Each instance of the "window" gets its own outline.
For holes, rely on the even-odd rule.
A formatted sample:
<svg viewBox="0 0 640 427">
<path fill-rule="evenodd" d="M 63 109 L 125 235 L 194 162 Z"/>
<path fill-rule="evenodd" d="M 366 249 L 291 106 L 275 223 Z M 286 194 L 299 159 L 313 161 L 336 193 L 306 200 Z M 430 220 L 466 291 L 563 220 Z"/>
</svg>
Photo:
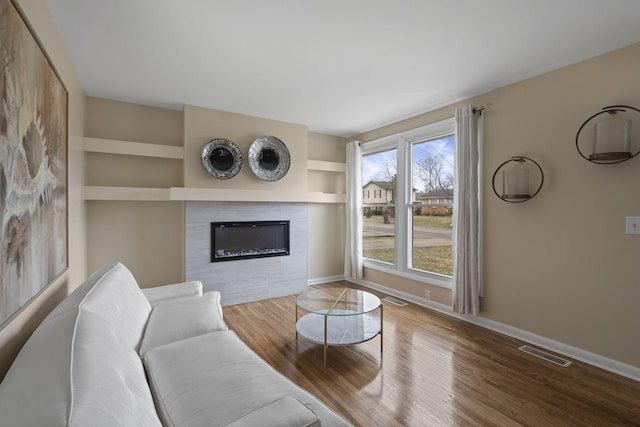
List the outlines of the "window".
<svg viewBox="0 0 640 427">
<path fill-rule="evenodd" d="M 363 258 L 367 258 L 385 264 L 393 265 L 395 261 L 395 202 L 392 196 L 390 202 L 381 200 L 377 203 L 368 203 L 364 200 Z M 375 181 L 381 184 L 387 184 L 395 188 L 396 154 L 396 150 L 386 150 L 373 152 L 365 155 L 363 150 L 362 164 L 363 168 L 363 182 Z M 376 191 L 380 191 L 381 197 L 381 190 L 374 190 L 374 197 Z"/>
<path fill-rule="evenodd" d="M 370 268 L 379 269 L 450 288 L 452 271 L 452 226 L 454 175 L 454 143 L 455 119 L 446 120 L 362 144 L 362 176 L 365 183 L 374 181 L 387 189 L 387 198 L 378 200 L 364 200 L 363 237 L 363 256 L 365 265 Z M 377 198 L 377 189 L 373 196 Z"/>
<path fill-rule="evenodd" d="M 374 190 L 374 198 L 378 199 L 382 198 L 382 190 Z"/>
</svg>

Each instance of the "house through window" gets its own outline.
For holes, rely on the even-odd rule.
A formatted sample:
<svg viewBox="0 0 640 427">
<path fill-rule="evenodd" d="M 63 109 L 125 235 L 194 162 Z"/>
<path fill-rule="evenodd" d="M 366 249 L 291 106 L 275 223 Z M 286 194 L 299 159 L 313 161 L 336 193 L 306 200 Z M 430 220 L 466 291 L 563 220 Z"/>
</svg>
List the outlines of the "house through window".
<svg viewBox="0 0 640 427">
<path fill-rule="evenodd" d="M 454 171 L 454 144 L 455 122 L 453 118 L 362 144 L 362 164 L 363 190 L 373 189 L 374 199 L 364 197 L 363 202 L 363 263 L 369 268 L 385 270 L 447 287 L 451 287 L 452 263 L 452 250 Z M 377 197 L 386 193 L 386 198 Z"/>
</svg>

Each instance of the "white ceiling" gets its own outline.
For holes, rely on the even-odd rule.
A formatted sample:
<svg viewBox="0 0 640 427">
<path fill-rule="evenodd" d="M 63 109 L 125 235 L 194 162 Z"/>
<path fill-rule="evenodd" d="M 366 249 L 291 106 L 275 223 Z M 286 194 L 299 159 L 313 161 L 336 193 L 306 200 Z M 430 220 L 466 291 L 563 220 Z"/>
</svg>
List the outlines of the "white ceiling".
<svg viewBox="0 0 640 427">
<path fill-rule="evenodd" d="M 175 109 L 187 104 L 307 125 L 310 131 L 340 136 L 349 136 L 387 124 L 640 41 L 640 0 L 210 0 L 47 0 L 86 95 Z"/>
</svg>

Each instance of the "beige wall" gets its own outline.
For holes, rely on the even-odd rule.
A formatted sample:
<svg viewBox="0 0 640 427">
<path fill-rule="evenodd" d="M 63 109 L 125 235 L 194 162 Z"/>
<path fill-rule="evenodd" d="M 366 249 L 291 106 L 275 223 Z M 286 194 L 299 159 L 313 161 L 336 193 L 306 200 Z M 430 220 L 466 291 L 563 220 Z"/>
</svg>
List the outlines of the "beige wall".
<svg viewBox="0 0 640 427">
<path fill-rule="evenodd" d="M 605 106 L 623 104 L 640 107 L 640 43 L 632 46 L 485 94 L 465 102 L 478 106 L 492 102 L 493 108 L 485 113 L 484 184 L 484 296 L 481 303 L 481 316 L 640 368 L 640 310 L 636 307 L 640 297 L 640 274 L 637 269 L 640 246 L 640 236 L 625 235 L 625 215 L 640 215 L 640 159 L 635 158 L 618 165 L 595 165 L 581 158 L 575 147 L 576 133 L 582 122 Z M 526 203 L 510 204 L 499 200 L 493 193 L 490 180 L 496 167 L 515 154 L 534 158 L 544 169 L 545 183 L 539 195 Z M 353 138 L 365 141 L 453 116 L 457 104 Z M 402 281 L 368 270 L 365 278 L 424 298 L 425 284 Z M 450 304 L 450 293 L 431 297 L 437 301 Z"/>
<path fill-rule="evenodd" d="M 184 106 L 184 145 L 185 149 L 184 178 L 185 187 L 190 187 L 275 191 L 298 191 L 303 192 L 307 190 L 306 160 L 307 156 L 307 133 L 306 126 L 191 106 Z M 274 136 L 282 140 L 290 151 L 291 163 L 288 173 L 280 180 L 273 182 L 268 182 L 258 179 L 249 168 L 246 154 L 252 142 L 260 136 Z M 206 143 L 215 138 L 226 138 L 237 144 L 243 155 L 243 168 L 233 179 L 223 180 L 212 178 L 203 167 L 200 158 L 201 152 Z"/>
<path fill-rule="evenodd" d="M 87 215 L 88 269 L 92 272 L 108 262 L 122 261 L 132 271 L 141 286 L 145 287 L 182 281 L 184 276 L 184 202 L 93 201 L 86 201 Z M 89 97 L 86 108 L 86 137 L 177 146 L 182 146 L 183 120 L 181 111 L 177 111 Z M 160 188 L 181 187 L 183 183 L 183 166 L 181 160 L 87 152 L 85 185 Z"/>
<path fill-rule="evenodd" d="M 308 208 L 308 220 L 309 224 L 308 239 L 308 280 L 327 278 L 344 275 L 344 255 L 345 217 L 344 204 L 319 204 L 309 203 Z M 344 163 L 346 159 L 346 151 L 345 140 L 341 138 L 314 133 L 308 133 L 308 159 Z M 346 188 L 345 174 L 340 172 L 310 170 L 308 174 L 308 191 L 313 192 L 319 192 L 345 194 Z"/>
<path fill-rule="evenodd" d="M 3 377 L 17 353 L 34 329 L 59 301 L 81 282 L 86 275 L 85 214 L 81 197 L 83 170 L 82 142 L 84 121 L 84 95 L 50 13 L 44 1 L 40 0 L 17 0 L 19 6 L 61 78 L 69 94 L 68 110 L 69 114 L 68 192 L 69 204 L 69 269 L 62 277 L 36 297 L 17 315 L 0 329 L 0 377 Z"/>
<path fill-rule="evenodd" d="M 340 163 L 345 163 L 346 159 L 346 147 L 344 138 L 337 137 L 314 133 L 308 133 L 308 159 Z M 321 192 L 328 193 L 345 194 L 346 190 L 346 186 L 345 173 L 328 171 L 308 170 L 308 190 L 311 192 Z"/>
<path fill-rule="evenodd" d="M 88 137 L 109 139 L 176 146 L 182 146 L 183 121 L 182 112 L 178 111 L 92 97 L 87 97 L 86 132 Z"/>
<path fill-rule="evenodd" d="M 124 263 L 132 272 L 141 287 L 148 287 L 180 282 L 184 280 L 184 202 L 103 201 L 87 201 L 87 238 L 89 249 L 89 271 L 93 271 L 107 263 L 119 261 Z"/>
</svg>

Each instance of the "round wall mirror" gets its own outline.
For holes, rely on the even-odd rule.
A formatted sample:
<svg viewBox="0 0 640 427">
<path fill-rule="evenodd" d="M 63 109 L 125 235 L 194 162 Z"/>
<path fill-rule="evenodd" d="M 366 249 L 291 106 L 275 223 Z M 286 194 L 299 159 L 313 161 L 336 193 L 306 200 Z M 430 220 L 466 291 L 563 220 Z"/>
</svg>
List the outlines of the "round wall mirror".
<svg viewBox="0 0 640 427">
<path fill-rule="evenodd" d="M 259 178 L 266 181 L 277 181 L 286 175 L 290 166 L 290 154 L 285 144 L 278 138 L 271 136 L 264 136 L 254 140 L 249 149 L 248 154 L 248 158 L 249 166 L 253 173 Z"/>
<path fill-rule="evenodd" d="M 208 142 L 203 148 L 201 155 L 201 160 L 203 165 L 209 174 L 218 179 L 227 179 L 231 178 L 239 173 L 242 167 L 242 155 L 240 150 L 236 144 L 228 139 L 221 138 L 217 138 Z"/>
</svg>

